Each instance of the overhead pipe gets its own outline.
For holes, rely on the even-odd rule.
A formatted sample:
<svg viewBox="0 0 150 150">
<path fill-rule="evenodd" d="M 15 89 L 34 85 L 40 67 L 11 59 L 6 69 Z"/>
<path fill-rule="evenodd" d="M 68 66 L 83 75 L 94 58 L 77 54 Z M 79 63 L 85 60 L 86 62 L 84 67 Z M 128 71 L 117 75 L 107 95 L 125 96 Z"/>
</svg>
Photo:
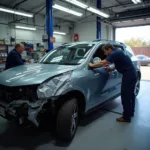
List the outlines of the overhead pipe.
<svg viewBox="0 0 150 150">
<path fill-rule="evenodd" d="M 146 7 L 150 6 L 150 3 L 147 4 L 143 6 L 143 4 L 139 4 L 131 6 L 125 7 L 127 8 L 122 8 L 122 10 L 126 10 L 136 8 L 141 8 L 141 6 L 146 8 Z"/>
<path fill-rule="evenodd" d="M 15 8 L 22 4 L 23 3 L 29 0 L 24 0 L 20 2 L 19 2 L 16 4 L 15 5 L 13 8 Z"/>
<path fill-rule="evenodd" d="M 15 23 L 23 20 L 27 18 L 24 17 L 23 18 L 17 19 L 10 22 L 8 22 L 8 24 Z"/>
<path fill-rule="evenodd" d="M 40 10 L 33 14 L 36 15 L 40 13 L 40 12 L 46 8 L 46 6 L 43 6 Z"/>
</svg>

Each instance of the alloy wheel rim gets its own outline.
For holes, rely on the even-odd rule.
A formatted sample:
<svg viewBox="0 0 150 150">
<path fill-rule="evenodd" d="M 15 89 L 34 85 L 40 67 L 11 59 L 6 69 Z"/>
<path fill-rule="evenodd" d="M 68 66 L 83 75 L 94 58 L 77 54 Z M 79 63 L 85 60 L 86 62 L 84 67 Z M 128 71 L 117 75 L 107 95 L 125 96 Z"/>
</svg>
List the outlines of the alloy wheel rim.
<svg viewBox="0 0 150 150">
<path fill-rule="evenodd" d="M 72 115 L 72 119 L 71 128 L 71 134 L 73 135 L 75 132 L 77 127 L 78 115 L 78 109 L 77 104 L 74 108 Z"/>
<path fill-rule="evenodd" d="M 140 85 L 140 80 L 138 80 L 136 84 L 135 91 L 135 95 L 137 96 L 139 91 Z"/>
</svg>

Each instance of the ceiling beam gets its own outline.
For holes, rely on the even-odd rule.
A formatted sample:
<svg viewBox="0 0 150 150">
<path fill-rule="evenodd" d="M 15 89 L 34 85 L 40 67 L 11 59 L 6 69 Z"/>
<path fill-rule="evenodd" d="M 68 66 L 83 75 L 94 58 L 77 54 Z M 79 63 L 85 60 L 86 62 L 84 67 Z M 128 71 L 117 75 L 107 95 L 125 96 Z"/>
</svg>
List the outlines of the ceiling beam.
<svg viewBox="0 0 150 150">
<path fill-rule="evenodd" d="M 43 4 L 43 2 L 33 7 L 29 8 L 30 10 L 35 11 L 40 9 L 45 6 L 46 6 L 45 1 Z"/>
<path fill-rule="evenodd" d="M 23 0 L 19 2 L 14 5 L 13 8 L 19 7 L 20 5 L 27 1 L 28 0 Z"/>
<path fill-rule="evenodd" d="M 107 7 L 102 7 L 102 10 L 107 9 L 109 9 L 119 7 L 122 5 L 125 5 L 123 6 L 128 7 L 130 5 L 136 5 L 132 3 L 134 2 L 131 1 L 130 2 L 126 2 L 122 3 L 122 1 L 120 6 L 120 4 L 116 5 L 114 5 Z M 143 3 L 140 4 L 142 7 L 144 2 L 144 4 L 150 3 L 150 0 L 143 0 Z"/>
<path fill-rule="evenodd" d="M 34 15 L 40 14 L 40 12 L 46 8 L 46 6 L 44 6 L 36 12 L 35 11 Z"/>
<path fill-rule="evenodd" d="M 126 7 L 123 3 L 118 0 L 115 0 L 117 3 L 123 7 Z"/>
<path fill-rule="evenodd" d="M 129 19 L 134 18 L 145 17 L 150 16 L 150 10 L 149 12 L 150 8 L 150 7 L 148 7 L 146 8 L 138 9 L 134 10 L 126 11 L 118 13 L 115 13 L 117 14 L 113 17 L 108 19 L 110 21 L 115 21 Z"/>
<path fill-rule="evenodd" d="M 54 18 L 58 18 L 59 20 L 59 18 L 67 21 L 74 22 L 74 23 L 79 21 L 65 17 L 63 17 L 59 15 L 53 14 Z"/>
<path fill-rule="evenodd" d="M 143 26 L 147 26 L 150 25 L 150 23 L 142 23 L 144 24 L 140 24 L 128 25 L 122 25 L 118 26 L 120 25 L 115 25 L 116 28 L 120 28 L 133 27 Z"/>
</svg>

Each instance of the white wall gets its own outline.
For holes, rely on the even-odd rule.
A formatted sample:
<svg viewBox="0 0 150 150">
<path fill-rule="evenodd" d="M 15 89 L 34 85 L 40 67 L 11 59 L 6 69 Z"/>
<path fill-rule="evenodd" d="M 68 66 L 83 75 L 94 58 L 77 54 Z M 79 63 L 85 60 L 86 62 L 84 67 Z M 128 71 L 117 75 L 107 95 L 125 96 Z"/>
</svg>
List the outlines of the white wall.
<svg viewBox="0 0 150 150">
<path fill-rule="evenodd" d="M 92 16 L 82 20 L 80 23 L 77 23 L 74 25 L 74 29 L 72 33 L 70 33 L 69 28 L 67 24 L 61 24 L 61 31 L 65 32 L 68 34 L 64 36 L 62 35 L 54 35 L 55 39 L 56 37 L 56 44 L 55 42 L 54 46 L 59 46 L 60 44 L 73 41 L 73 36 L 75 33 L 79 34 L 79 41 L 90 41 L 96 39 L 96 31 L 97 33 L 96 24 L 96 17 L 94 16 Z M 16 42 L 21 42 L 21 41 L 25 42 L 40 43 L 42 42 L 42 36 L 45 32 L 43 27 L 37 27 L 37 29 L 36 31 L 32 31 L 16 29 L 15 28 L 14 26 L 10 26 L 2 24 L 0 24 L 0 39 L 5 39 L 3 38 L 9 39 L 12 35 L 12 37 L 16 38 Z M 101 23 L 101 35 L 102 39 L 107 39 L 112 40 L 113 38 L 113 30 L 112 26 L 109 25 L 104 23 Z M 2 23 L 9 24 L 7 23 L 13 20 L 12 15 L 5 13 L 0 12 L 0 23 Z M 35 19 L 35 24 L 42 26 L 46 25 L 45 24 L 45 17 L 40 15 L 37 15 Z M 33 24 L 33 20 L 32 19 L 24 20 L 21 22 L 26 23 Z M 55 19 L 54 22 L 55 24 Z"/>
<path fill-rule="evenodd" d="M 10 39 L 10 37 L 16 38 L 16 42 L 27 42 L 38 43 L 42 43 L 42 35 L 45 33 L 44 28 L 45 27 L 36 27 L 37 29 L 36 31 L 32 31 L 19 29 L 15 29 L 15 26 L 13 25 L 9 26 L 5 24 L 7 24 L 13 20 L 11 15 L 7 13 L 4 13 L 0 12 L 0 39 Z M 62 24 L 61 31 L 68 33 L 65 36 L 61 35 L 53 35 L 56 39 L 56 44 L 55 42 L 54 46 L 57 46 L 63 43 L 67 42 L 71 42 L 71 36 L 69 32 L 69 28 L 65 25 L 64 27 Z M 45 24 L 45 17 L 40 15 L 38 15 L 35 19 L 35 24 L 40 26 L 44 26 Z M 26 23 L 33 24 L 33 20 L 31 19 L 27 19 L 29 20 L 23 20 L 22 23 Z M 16 24 L 19 25 L 25 26 L 27 25 L 21 24 Z"/>
<path fill-rule="evenodd" d="M 80 23 L 76 23 L 75 26 L 74 31 L 74 35 L 76 32 L 79 36 L 79 41 L 89 41 L 94 40 L 97 38 L 96 34 L 97 36 L 97 26 L 96 17 L 91 17 L 88 19 L 84 20 Z M 112 26 L 105 23 L 101 22 L 101 38 L 104 39 L 109 40 L 113 40 L 113 28 Z"/>
<path fill-rule="evenodd" d="M 76 32 L 79 36 L 79 41 L 88 41 L 95 40 L 96 38 L 96 22 L 95 17 L 91 16 L 93 17 L 90 17 L 87 19 L 82 20 L 80 23 L 76 23 L 74 27 L 74 34 L 76 34 Z"/>
<path fill-rule="evenodd" d="M 113 27 L 110 25 L 103 23 L 101 23 L 101 38 L 104 39 L 109 40 L 113 40 Z"/>
<path fill-rule="evenodd" d="M 75 25 L 74 33 L 77 33 L 79 36 L 79 41 L 88 41 L 96 39 L 96 22 L 92 22 L 88 23 L 79 23 Z"/>
</svg>

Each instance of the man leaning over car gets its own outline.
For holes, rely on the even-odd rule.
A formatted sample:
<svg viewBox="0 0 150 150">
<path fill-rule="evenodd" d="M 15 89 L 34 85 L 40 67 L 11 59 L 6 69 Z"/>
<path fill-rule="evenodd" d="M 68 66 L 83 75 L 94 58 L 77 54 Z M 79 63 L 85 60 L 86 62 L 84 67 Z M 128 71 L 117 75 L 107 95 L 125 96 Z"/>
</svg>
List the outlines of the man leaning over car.
<svg viewBox="0 0 150 150">
<path fill-rule="evenodd" d="M 15 49 L 12 50 L 8 55 L 6 62 L 5 70 L 18 66 L 22 65 L 26 62 L 31 62 L 29 60 L 25 60 L 21 58 L 21 55 L 24 50 L 24 45 L 20 43 L 18 44 L 16 44 Z"/>
<path fill-rule="evenodd" d="M 91 64 L 93 63 L 89 63 L 89 67 L 94 68 L 96 67 L 109 66 L 110 63 L 114 63 L 115 65 L 115 67 L 111 69 L 112 68 L 107 67 L 105 68 L 109 71 L 113 71 L 115 69 L 120 73 L 123 75 L 121 89 L 121 96 L 123 108 L 123 116 L 119 118 L 115 119 L 118 121 L 121 122 L 131 122 L 131 117 L 134 116 L 135 102 L 135 96 L 134 91 L 137 80 L 137 77 L 136 70 L 130 58 L 126 55 L 124 53 L 122 50 L 114 48 L 114 46 L 110 44 L 107 44 L 103 46 L 103 48 L 104 52 L 107 57 L 106 59 L 97 63 Z"/>
</svg>

